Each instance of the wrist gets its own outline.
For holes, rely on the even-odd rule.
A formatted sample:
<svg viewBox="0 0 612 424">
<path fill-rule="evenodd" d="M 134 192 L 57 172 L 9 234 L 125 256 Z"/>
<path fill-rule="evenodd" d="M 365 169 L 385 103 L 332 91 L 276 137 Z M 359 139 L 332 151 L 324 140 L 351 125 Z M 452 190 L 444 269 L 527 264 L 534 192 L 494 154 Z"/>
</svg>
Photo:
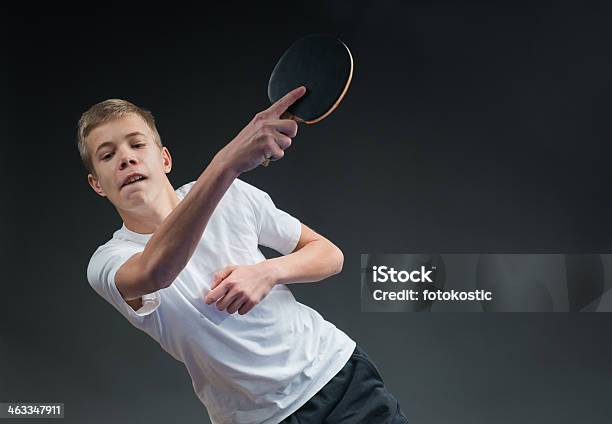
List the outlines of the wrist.
<svg viewBox="0 0 612 424">
<path fill-rule="evenodd" d="M 230 160 L 228 160 L 227 156 L 223 148 L 212 158 L 211 164 L 218 168 L 220 172 L 230 177 L 235 178 L 239 177 L 242 172 L 237 171 Z"/>
<path fill-rule="evenodd" d="M 266 271 L 267 279 L 272 287 L 282 282 L 281 279 L 281 268 L 277 262 L 274 257 L 274 259 L 269 259 L 263 262 Z"/>
</svg>

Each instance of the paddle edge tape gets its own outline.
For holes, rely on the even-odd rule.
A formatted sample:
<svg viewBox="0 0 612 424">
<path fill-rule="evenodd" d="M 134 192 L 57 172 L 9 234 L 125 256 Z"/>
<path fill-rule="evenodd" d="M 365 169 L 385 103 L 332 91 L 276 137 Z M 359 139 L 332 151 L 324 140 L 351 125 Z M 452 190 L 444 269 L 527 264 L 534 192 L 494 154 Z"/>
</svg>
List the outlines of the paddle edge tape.
<svg viewBox="0 0 612 424">
<path fill-rule="evenodd" d="M 328 111 L 317 119 L 309 121 L 303 121 L 304 123 L 309 124 L 313 124 L 318 122 L 324 119 L 332 113 L 339 105 L 344 98 L 347 92 L 351 82 L 353 74 L 354 64 L 353 58 L 349 48 L 341 39 L 337 39 L 345 48 L 348 54 L 350 61 L 350 70 L 348 78 L 344 88 L 338 99 L 336 101 Z"/>
</svg>

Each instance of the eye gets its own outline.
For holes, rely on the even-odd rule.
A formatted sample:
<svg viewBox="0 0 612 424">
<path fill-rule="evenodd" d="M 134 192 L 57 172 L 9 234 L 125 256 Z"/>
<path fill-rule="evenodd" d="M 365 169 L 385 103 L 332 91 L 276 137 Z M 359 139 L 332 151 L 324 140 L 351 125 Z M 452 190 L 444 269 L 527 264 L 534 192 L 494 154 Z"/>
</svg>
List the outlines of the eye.
<svg viewBox="0 0 612 424">
<path fill-rule="evenodd" d="M 112 156 L 110 153 L 105 155 L 102 158 L 102 160 L 106 160 L 110 159 L 111 155 Z"/>
<path fill-rule="evenodd" d="M 139 144 L 135 144 L 134 147 L 144 146 L 146 144 L 144 143 L 137 143 Z"/>
</svg>

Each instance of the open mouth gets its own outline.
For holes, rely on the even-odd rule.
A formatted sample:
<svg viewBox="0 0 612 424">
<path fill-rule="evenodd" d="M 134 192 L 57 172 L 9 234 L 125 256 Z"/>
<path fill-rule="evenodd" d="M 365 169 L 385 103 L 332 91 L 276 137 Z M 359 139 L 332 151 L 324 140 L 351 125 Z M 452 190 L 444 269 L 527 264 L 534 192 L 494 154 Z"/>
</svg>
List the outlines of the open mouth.
<svg viewBox="0 0 612 424">
<path fill-rule="evenodd" d="M 146 177 L 142 176 L 135 176 L 135 177 L 131 179 L 127 182 L 124 184 L 123 184 L 121 188 L 123 188 L 129 185 L 132 185 L 140 182 L 146 179 Z"/>
</svg>

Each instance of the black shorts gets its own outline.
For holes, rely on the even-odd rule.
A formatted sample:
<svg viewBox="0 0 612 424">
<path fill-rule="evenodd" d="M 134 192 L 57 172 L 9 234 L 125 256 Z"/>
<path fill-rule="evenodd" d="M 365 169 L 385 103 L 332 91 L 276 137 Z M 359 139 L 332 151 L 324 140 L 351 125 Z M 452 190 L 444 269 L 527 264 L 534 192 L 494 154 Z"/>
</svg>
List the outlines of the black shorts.
<svg viewBox="0 0 612 424">
<path fill-rule="evenodd" d="M 358 345 L 357 345 L 352 355 L 345 365 L 324 387 L 299 409 L 280 423 L 291 424 L 333 424 L 337 423 L 350 424 L 406 424 L 409 420 L 403 415 L 398 401 L 386 388 L 378 370 L 368 356 Z"/>
</svg>

